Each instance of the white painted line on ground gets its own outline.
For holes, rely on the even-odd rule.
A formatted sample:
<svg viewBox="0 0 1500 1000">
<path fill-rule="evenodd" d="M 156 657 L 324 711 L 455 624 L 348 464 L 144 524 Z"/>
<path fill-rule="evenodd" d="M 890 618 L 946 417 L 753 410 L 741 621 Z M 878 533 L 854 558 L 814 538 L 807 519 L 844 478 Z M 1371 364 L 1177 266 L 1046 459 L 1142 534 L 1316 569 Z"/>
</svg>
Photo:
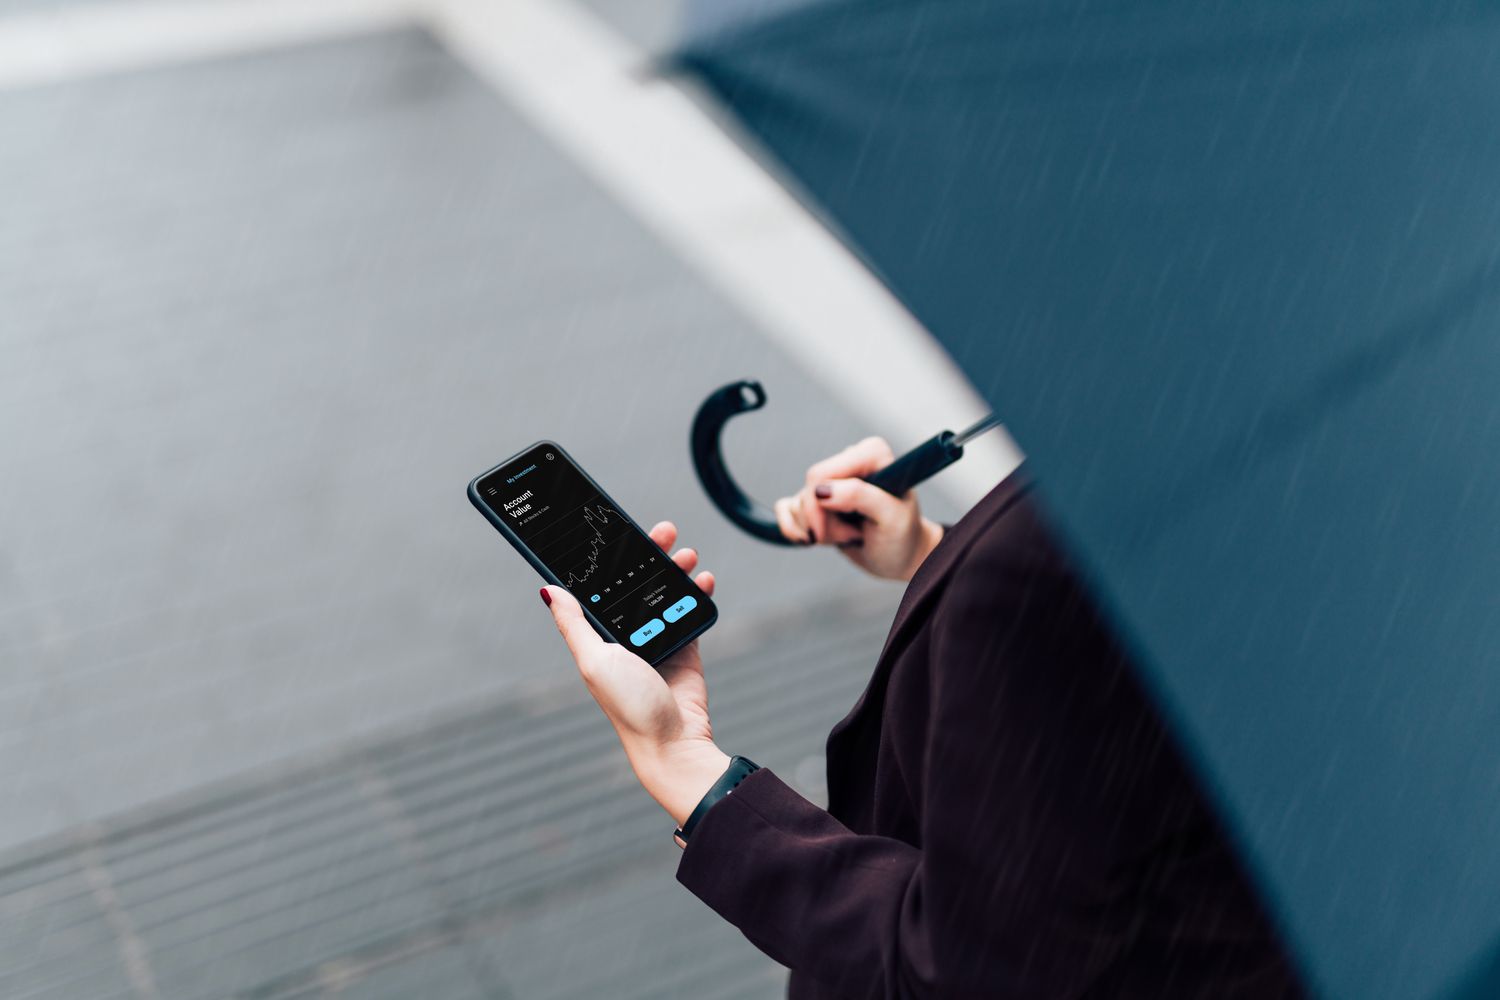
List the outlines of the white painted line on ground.
<svg viewBox="0 0 1500 1000">
<path fill-rule="evenodd" d="M 152 67 L 356 33 L 420 21 L 422 4 L 408 0 L 182 0 L 167 2 L 105 2 L 60 6 L 31 13 L 0 17 L 0 88 L 28 87 L 109 72 Z"/>
<path fill-rule="evenodd" d="M 758 322 L 765 334 L 828 388 L 832 396 L 901 449 L 945 427 L 957 430 L 985 412 L 984 404 L 941 348 L 848 250 L 673 84 L 642 77 L 643 56 L 570 0 L 113 0 L 0 18 L 0 88 L 15 88 L 353 34 L 408 23 L 424 23 L 712 282 Z M 960 504 L 971 504 L 1020 462 L 1020 452 L 1002 429 L 971 443 L 966 458 L 935 483 Z"/>
<path fill-rule="evenodd" d="M 949 357 L 851 253 L 678 89 L 666 81 L 642 79 L 643 56 L 569 0 L 433 0 L 429 7 L 438 34 L 612 192 L 759 323 L 770 338 L 831 390 L 836 399 L 901 448 L 947 427 L 957 430 L 988 410 Z M 985 436 L 938 482 L 958 503 L 971 504 L 1020 462 L 1020 453 L 1002 430 Z"/>
</svg>

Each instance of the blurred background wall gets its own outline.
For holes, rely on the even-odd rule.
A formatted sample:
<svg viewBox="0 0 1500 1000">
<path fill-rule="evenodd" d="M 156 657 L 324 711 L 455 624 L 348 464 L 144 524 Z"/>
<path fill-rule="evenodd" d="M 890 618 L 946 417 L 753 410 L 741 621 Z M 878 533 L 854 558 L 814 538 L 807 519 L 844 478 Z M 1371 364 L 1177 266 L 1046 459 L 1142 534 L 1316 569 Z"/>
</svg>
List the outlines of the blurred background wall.
<svg viewBox="0 0 1500 1000">
<path fill-rule="evenodd" d="M 704 500 L 687 461 L 687 426 L 699 398 L 724 381 L 761 378 L 772 403 L 729 436 L 736 470 L 762 496 L 790 492 L 809 463 L 872 431 L 902 447 L 972 416 L 977 406 L 928 344 L 872 361 L 882 337 L 913 339 L 909 323 L 816 228 L 713 123 L 714 109 L 648 71 L 676 23 L 672 0 L 457 3 L 0 0 L 0 947 L 0 997 L 777 997 L 783 974 L 674 882 L 670 823 L 633 783 L 606 724 L 582 692 L 523 566 L 466 503 L 467 480 L 535 438 L 559 439 L 643 522 L 671 517 L 720 578 L 722 623 L 703 641 L 721 742 L 771 765 L 813 798 L 822 795 L 822 738 L 861 690 L 900 590 L 863 581 L 829 553 L 770 549 L 733 532 Z M 939 479 L 926 497 L 938 516 L 955 517 L 1014 461 L 1002 448 Z M 675 164 L 730 164 L 675 201 L 635 139 Z M 664 147 L 648 129 L 678 129 Z"/>
</svg>

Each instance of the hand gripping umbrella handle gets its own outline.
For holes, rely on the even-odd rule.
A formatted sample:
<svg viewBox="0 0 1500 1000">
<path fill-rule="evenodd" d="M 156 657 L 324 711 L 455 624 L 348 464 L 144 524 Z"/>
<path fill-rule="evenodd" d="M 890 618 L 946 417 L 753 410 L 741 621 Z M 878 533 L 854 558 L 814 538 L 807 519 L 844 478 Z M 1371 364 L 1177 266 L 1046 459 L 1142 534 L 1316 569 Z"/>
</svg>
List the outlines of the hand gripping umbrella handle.
<svg viewBox="0 0 1500 1000">
<path fill-rule="evenodd" d="M 765 406 L 766 393 L 758 381 L 742 380 L 722 386 L 706 398 L 696 413 L 691 430 L 691 451 L 696 472 L 709 498 L 725 517 L 749 534 L 771 544 L 796 545 L 783 535 L 772 511 L 746 494 L 729 474 L 719 444 L 724 425 L 733 417 Z M 898 497 L 962 457 L 965 441 L 997 424 L 991 417 L 958 436 L 945 429 L 864 480 Z M 858 514 L 840 515 L 851 524 L 862 520 Z"/>
</svg>

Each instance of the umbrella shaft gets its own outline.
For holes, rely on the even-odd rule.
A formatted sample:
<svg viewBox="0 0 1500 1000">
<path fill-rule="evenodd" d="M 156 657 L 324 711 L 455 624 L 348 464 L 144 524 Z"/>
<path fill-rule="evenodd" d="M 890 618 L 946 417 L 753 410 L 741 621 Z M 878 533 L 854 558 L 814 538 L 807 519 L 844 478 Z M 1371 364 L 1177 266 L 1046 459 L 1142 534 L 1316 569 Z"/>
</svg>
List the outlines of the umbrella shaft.
<svg viewBox="0 0 1500 1000">
<path fill-rule="evenodd" d="M 953 445 L 961 447 L 974 438 L 983 433 L 1000 425 L 1001 421 L 996 415 L 990 414 L 954 436 L 952 440 Z"/>
</svg>

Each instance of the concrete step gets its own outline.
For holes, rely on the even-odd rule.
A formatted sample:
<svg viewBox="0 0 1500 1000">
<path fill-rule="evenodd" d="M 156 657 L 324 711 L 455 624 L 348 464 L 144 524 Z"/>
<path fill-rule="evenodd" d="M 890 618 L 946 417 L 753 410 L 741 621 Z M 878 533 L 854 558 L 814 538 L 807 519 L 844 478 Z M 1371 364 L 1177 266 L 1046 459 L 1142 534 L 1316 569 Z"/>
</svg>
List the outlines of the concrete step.
<svg viewBox="0 0 1500 1000">
<path fill-rule="evenodd" d="M 631 778 L 612 732 L 575 677 L 567 676 L 518 698 L 479 707 L 334 753 L 320 753 L 76 829 L 0 857 L 0 991 L 0 996 L 75 1000 L 119 996 L 171 998 L 349 996 L 495 997 L 776 996 L 783 989 L 781 972 L 674 882 L 670 823 Z M 814 798 L 822 797 L 821 752 L 827 730 L 856 698 L 878 654 L 890 616 L 888 601 L 859 597 L 764 620 L 711 644 L 708 661 L 716 731 L 725 747 L 755 757 Z"/>
</svg>

